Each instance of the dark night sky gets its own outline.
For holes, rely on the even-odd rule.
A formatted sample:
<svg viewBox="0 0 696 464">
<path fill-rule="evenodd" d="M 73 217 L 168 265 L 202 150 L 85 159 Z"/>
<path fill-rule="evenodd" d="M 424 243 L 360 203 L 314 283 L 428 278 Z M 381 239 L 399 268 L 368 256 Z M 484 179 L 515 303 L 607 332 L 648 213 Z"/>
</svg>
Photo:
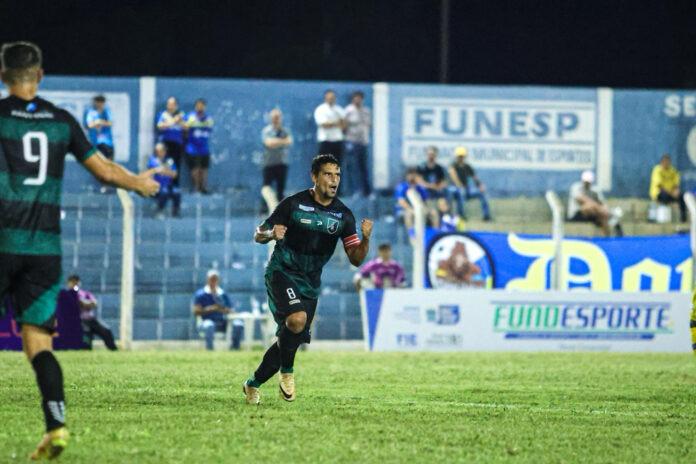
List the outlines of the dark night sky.
<svg viewBox="0 0 696 464">
<path fill-rule="evenodd" d="M 212 2 L 191 0 L 187 2 L 167 1 L 0 0 L 0 42 L 21 39 L 36 41 L 44 50 L 46 71 L 55 74 L 201 76 L 417 82 L 435 82 L 439 79 L 440 0 L 361 0 Z M 615 1 L 450 0 L 450 83 L 535 84 L 631 87 L 696 87 L 696 2 L 668 1 Z"/>
</svg>

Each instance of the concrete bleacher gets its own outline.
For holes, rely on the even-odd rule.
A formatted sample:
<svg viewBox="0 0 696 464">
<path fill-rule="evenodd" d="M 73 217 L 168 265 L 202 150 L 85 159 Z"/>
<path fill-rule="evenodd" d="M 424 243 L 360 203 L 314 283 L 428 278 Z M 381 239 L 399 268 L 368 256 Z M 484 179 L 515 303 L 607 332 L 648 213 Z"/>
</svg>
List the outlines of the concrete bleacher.
<svg viewBox="0 0 696 464">
<path fill-rule="evenodd" d="M 196 337 L 190 305 L 193 292 L 205 284 L 205 274 L 211 266 L 220 269 L 223 287 L 243 311 L 251 310 L 253 300 L 262 305 L 266 300 L 263 272 L 269 248 L 252 242 L 253 232 L 261 217 L 254 213 L 257 201 L 239 205 L 240 199 L 232 194 L 206 196 L 184 196 L 181 218 L 155 219 L 151 200 L 136 199 L 136 220 L 134 340 L 184 340 Z M 116 195 L 65 195 L 63 202 L 63 273 L 79 272 L 85 287 L 99 296 L 103 318 L 114 327 L 118 326 L 120 295 L 122 224 L 120 204 Z M 352 283 L 354 269 L 339 248 L 322 275 L 323 291 L 314 331 L 317 339 L 358 339 L 362 337 L 359 300 Z M 493 222 L 481 222 L 478 201 L 467 203 L 467 230 L 549 234 L 551 230 L 551 215 L 544 198 L 492 199 Z M 373 236 L 373 249 L 380 242 L 391 242 L 396 260 L 404 264 L 410 281 L 412 252 L 404 228 L 393 219 L 394 201 L 389 195 L 373 201 L 346 201 L 353 210 L 357 219 L 364 217 L 378 217 Z M 610 206 L 622 206 L 624 212 L 623 227 L 627 235 L 673 234 L 676 224 L 653 224 L 646 222 L 649 201 L 640 199 L 611 199 Z M 596 236 L 600 233 L 592 224 L 565 223 L 566 236 Z"/>
</svg>

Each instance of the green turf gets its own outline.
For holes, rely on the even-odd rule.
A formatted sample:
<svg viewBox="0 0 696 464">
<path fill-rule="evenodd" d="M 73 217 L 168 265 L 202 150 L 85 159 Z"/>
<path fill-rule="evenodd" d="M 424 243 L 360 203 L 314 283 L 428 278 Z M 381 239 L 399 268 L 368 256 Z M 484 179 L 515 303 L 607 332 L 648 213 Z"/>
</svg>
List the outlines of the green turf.
<svg viewBox="0 0 696 464">
<path fill-rule="evenodd" d="M 65 374 L 69 426 L 74 438 L 61 461 L 73 463 L 157 463 L 378 462 L 609 462 L 695 462 L 696 406 L 696 361 L 685 355 L 561 354 L 396 354 L 300 352 L 296 368 L 298 400 L 288 404 L 278 398 L 275 380 L 264 386 L 261 407 L 244 405 L 240 384 L 258 361 L 262 353 L 151 352 L 131 353 L 59 353 Z M 0 462 L 23 462 L 40 436 L 42 424 L 33 373 L 20 353 L 0 353 L 2 377 L 0 384 Z"/>
</svg>

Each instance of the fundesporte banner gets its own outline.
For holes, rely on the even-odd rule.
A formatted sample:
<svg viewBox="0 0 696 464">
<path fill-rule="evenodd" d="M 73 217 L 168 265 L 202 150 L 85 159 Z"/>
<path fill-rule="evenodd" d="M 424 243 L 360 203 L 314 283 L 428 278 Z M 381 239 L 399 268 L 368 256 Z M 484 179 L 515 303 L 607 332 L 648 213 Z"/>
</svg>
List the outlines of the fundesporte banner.
<svg viewBox="0 0 696 464">
<path fill-rule="evenodd" d="M 691 352 L 689 325 L 690 297 L 681 293 L 636 293 L 576 291 L 572 292 L 517 292 L 497 290 L 432 290 L 391 289 L 363 291 L 361 300 L 366 349 L 372 351 L 605 351 L 628 352 Z"/>
</svg>

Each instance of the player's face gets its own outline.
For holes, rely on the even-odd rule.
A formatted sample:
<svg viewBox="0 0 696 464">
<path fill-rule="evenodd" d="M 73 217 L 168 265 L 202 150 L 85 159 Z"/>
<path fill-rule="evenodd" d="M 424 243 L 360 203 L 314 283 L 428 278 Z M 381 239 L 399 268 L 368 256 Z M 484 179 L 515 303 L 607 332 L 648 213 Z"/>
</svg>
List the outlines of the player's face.
<svg viewBox="0 0 696 464">
<path fill-rule="evenodd" d="M 318 175 L 312 175 L 312 179 L 315 184 L 315 189 L 320 196 L 324 198 L 333 198 L 336 196 L 341 177 L 340 168 L 338 165 L 329 163 L 322 166 Z"/>
</svg>

